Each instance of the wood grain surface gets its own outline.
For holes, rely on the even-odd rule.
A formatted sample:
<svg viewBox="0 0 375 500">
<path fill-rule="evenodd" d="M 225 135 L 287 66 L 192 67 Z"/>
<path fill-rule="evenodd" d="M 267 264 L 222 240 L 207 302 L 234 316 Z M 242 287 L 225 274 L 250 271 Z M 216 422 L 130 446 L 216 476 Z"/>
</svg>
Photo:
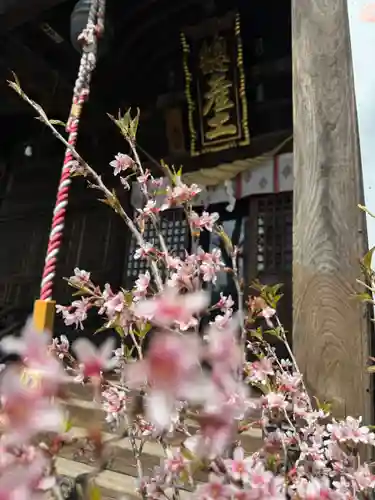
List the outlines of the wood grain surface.
<svg viewBox="0 0 375 500">
<path fill-rule="evenodd" d="M 363 213 L 356 206 L 362 202 L 362 184 L 348 24 L 345 0 L 292 0 L 293 81 L 294 115 L 294 232 L 293 295 L 294 309 L 293 342 L 295 352 L 309 388 L 319 399 L 333 401 L 335 414 L 362 415 L 367 422 L 371 420 L 372 398 L 369 379 L 365 367 L 369 353 L 369 323 L 366 311 L 352 296 L 356 289 L 356 278 L 360 276 L 359 261 L 366 251 L 366 233 Z"/>
</svg>

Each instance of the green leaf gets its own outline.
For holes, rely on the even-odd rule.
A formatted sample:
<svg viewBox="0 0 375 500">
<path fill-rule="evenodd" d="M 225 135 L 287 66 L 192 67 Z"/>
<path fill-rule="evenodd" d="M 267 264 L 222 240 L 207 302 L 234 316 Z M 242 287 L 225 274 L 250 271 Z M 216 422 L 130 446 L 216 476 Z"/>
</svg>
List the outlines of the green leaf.
<svg viewBox="0 0 375 500">
<path fill-rule="evenodd" d="M 320 400 L 316 397 L 313 398 L 315 399 L 318 409 L 323 411 L 325 413 L 331 413 L 332 407 L 332 403 L 326 402 L 328 401 L 320 402 Z"/>
<path fill-rule="evenodd" d="M 256 330 L 250 330 L 250 333 L 251 337 L 258 338 L 256 339 L 263 340 L 263 334 L 261 328 L 257 328 Z"/>
<path fill-rule="evenodd" d="M 118 325 L 117 324 L 114 328 L 116 332 L 117 333 L 118 333 L 120 337 L 124 337 L 124 331 L 122 327 Z"/>
<path fill-rule="evenodd" d="M 222 227 L 220 227 L 217 232 L 218 236 L 220 237 L 222 241 L 226 251 L 229 254 L 227 255 L 231 255 L 233 251 L 233 246 L 231 238 L 228 236 Z"/>
<path fill-rule="evenodd" d="M 375 251 L 375 247 L 372 247 L 366 254 L 363 258 L 362 261 L 363 264 L 366 269 L 371 269 L 372 260 L 374 251 Z"/>
<path fill-rule="evenodd" d="M 366 302 L 373 303 L 373 299 L 369 293 L 363 292 L 365 293 L 359 293 L 354 295 L 355 298 L 361 301 Z"/>
<path fill-rule="evenodd" d="M 177 172 L 176 175 L 177 177 L 181 177 L 182 175 L 182 169 L 183 171 L 182 167 L 182 165 Z"/>
<path fill-rule="evenodd" d="M 73 423 L 71 419 L 69 418 L 71 417 L 66 417 L 68 418 L 64 421 L 65 427 L 64 432 L 67 433 L 72 429 L 73 425 Z"/>
<path fill-rule="evenodd" d="M 64 121 L 54 119 L 50 119 L 52 120 L 49 120 L 52 125 L 59 125 L 65 128 L 66 127 L 66 123 L 62 122 Z"/>
<path fill-rule="evenodd" d="M 130 133 L 131 139 L 135 140 L 138 128 L 139 122 L 140 113 L 140 109 L 138 107 L 137 109 L 137 113 L 134 119 L 131 120 L 130 125 Z"/>
<path fill-rule="evenodd" d="M 72 297 L 81 296 L 83 296 L 87 294 L 87 291 L 83 290 L 79 290 L 77 291 L 73 293 L 72 292 Z"/>
<path fill-rule="evenodd" d="M 145 337 L 150 330 L 151 330 L 152 326 L 150 323 L 146 323 L 143 327 L 139 332 L 137 332 L 138 337 L 142 339 L 145 338 Z"/>
<path fill-rule="evenodd" d="M 281 337 L 282 339 L 282 332 L 280 327 L 275 327 L 277 328 L 267 330 L 263 333 L 268 334 L 274 336 L 280 339 Z"/>
<path fill-rule="evenodd" d="M 182 445 L 181 449 L 181 453 L 183 457 L 190 461 L 193 461 L 195 457 L 195 455 L 183 445 Z"/>
<path fill-rule="evenodd" d="M 98 333 L 100 333 L 109 329 L 113 328 L 115 323 L 115 320 L 112 320 L 106 323 L 101 327 L 94 332 L 94 335 Z"/>
</svg>

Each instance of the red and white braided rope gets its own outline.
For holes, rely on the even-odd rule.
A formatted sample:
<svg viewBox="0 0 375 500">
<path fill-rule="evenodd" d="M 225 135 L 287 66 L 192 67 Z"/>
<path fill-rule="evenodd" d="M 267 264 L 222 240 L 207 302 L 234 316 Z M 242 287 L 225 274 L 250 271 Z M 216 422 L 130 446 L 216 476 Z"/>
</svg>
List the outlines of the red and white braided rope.
<svg viewBox="0 0 375 500">
<path fill-rule="evenodd" d="M 70 150 L 66 150 L 61 176 L 59 182 L 52 222 L 44 268 L 42 276 L 40 296 L 41 300 L 52 300 L 53 281 L 56 273 L 57 256 L 59 252 L 62 241 L 66 213 L 68 202 L 69 191 L 71 182 L 70 169 L 73 160 L 73 156 Z M 71 120 L 70 125 L 68 142 L 71 146 L 75 147 L 77 141 L 79 118 Z M 84 96 L 80 96 L 79 98 L 75 98 L 74 104 L 81 107 L 84 101 Z"/>
<path fill-rule="evenodd" d="M 83 34 L 84 50 L 82 56 L 77 80 L 75 86 L 71 112 L 68 120 L 67 129 L 69 133 L 68 142 L 74 148 L 77 141 L 79 122 L 82 109 L 84 103 L 87 99 L 89 94 L 89 86 L 92 72 L 96 64 L 97 37 L 102 34 L 104 27 L 104 22 L 105 0 L 93 0 L 90 10 L 87 27 Z M 65 155 L 61 175 L 59 182 L 48 245 L 42 277 L 40 293 L 40 299 L 48 301 L 52 300 L 54 279 L 56 274 L 56 268 L 58 256 L 61 246 L 62 241 L 70 187 L 71 183 L 70 170 L 74 159 L 71 150 L 67 149 Z"/>
</svg>

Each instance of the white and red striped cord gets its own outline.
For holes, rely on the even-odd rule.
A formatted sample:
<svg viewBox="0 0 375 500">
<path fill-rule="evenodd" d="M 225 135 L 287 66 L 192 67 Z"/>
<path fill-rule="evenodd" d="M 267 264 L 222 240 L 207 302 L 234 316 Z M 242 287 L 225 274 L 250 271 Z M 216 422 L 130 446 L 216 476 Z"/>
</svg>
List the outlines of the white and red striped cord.
<svg viewBox="0 0 375 500">
<path fill-rule="evenodd" d="M 92 0 L 87 25 L 80 38 L 83 44 L 83 50 L 77 79 L 75 84 L 71 111 L 67 124 L 67 130 L 69 134 L 68 143 L 74 148 L 77 140 L 80 117 L 83 105 L 89 95 L 89 89 L 92 72 L 96 66 L 97 44 L 98 37 L 104 32 L 105 0 Z M 65 155 L 61 175 L 59 182 L 47 250 L 40 289 L 40 299 L 48 301 L 52 300 L 54 280 L 59 252 L 62 244 L 69 193 L 71 182 L 70 171 L 73 161 L 73 156 L 71 150 L 67 149 Z"/>
</svg>

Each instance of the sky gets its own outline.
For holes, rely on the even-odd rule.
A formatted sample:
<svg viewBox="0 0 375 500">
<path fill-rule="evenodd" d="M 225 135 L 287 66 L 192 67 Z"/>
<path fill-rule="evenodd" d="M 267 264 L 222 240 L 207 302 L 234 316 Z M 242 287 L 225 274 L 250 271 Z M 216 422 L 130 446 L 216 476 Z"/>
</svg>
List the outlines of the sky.
<svg viewBox="0 0 375 500">
<path fill-rule="evenodd" d="M 353 61 L 354 79 L 358 118 L 363 176 L 365 201 L 365 205 L 371 212 L 375 213 L 375 58 L 374 54 L 375 42 L 375 3 L 368 0 L 347 0 Z M 375 220 L 367 215 L 367 229 L 370 249 L 375 245 Z"/>
</svg>

